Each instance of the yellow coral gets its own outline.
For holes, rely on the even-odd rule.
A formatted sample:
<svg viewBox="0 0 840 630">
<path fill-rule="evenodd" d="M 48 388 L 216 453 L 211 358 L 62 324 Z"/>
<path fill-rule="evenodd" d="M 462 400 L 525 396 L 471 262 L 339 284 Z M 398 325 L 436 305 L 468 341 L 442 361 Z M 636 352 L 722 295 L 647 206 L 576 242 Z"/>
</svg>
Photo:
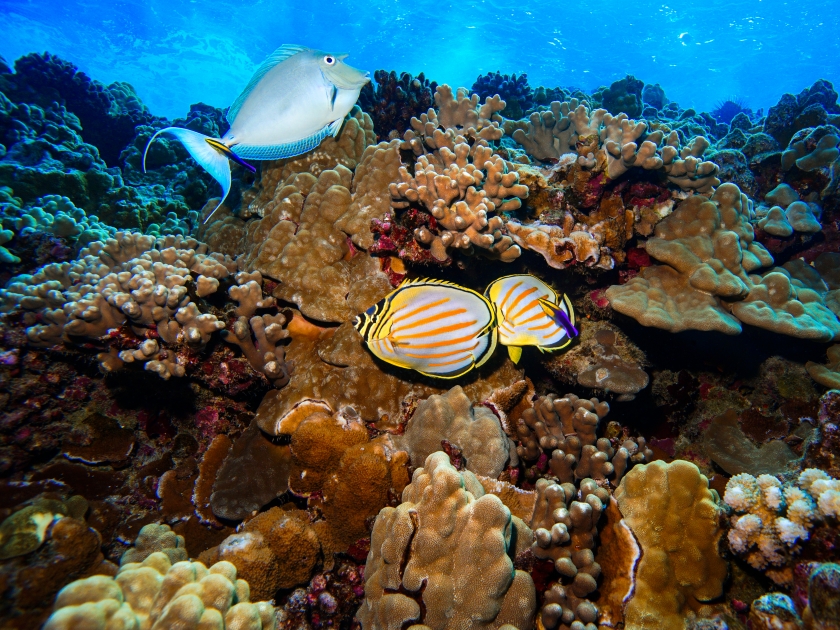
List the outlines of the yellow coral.
<svg viewBox="0 0 840 630">
<path fill-rule="evenodd" d="M 44 626 L 44 630 L 78 630 L 82 628 L 135 628 L 139 630 L 160 630 L 177 627 L 186 630 L 206 630 L 232 628 L 239 630 L 267 630 L 275 628 L 275 614 L 273 606 L 268 602 L 250 603 L 248 583 L 236 578 L 236 568 L 228 562 L 219 562 L 208 569 L 200 562 L 179 562 L 173 565 L 165 554 L 157 552 L 150 555 L 141 563 L 129 563 L 123 566 L 115 577 L 95 576 L 73 582 L 62 589 L 56 598 L 55 611 Z"/>
<path fill-rule="evenodd" d="M 624 611 L 627 630 L 657 629 L 668 630 L 683 630 L 686 612 L 698 602 L 708 601 L 721 595 L 728 564 L 718 555 L 718 542 L 722 533 L 719 523 L 720 510 L 706 478 L 693 463 L 678 460 L 669 464 L 659 461 L 634 467 L 623 479 L 615 494 L 624 522 L 631 530 L 643 552 L 635 571 L 635 590 Z"/>
</svg>

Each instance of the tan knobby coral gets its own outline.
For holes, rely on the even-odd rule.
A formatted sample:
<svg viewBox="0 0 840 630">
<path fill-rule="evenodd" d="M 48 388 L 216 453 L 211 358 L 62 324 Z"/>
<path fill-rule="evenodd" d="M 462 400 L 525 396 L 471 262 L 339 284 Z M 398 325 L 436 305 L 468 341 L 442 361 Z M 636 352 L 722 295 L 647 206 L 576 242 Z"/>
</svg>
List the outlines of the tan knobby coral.
<svg viewBox="0 0 840 630">
<path fill-rule="evenodd" d="M 624 607 L 625 627 L 629 630 L 655 629 L 683 630 L 687 612 L 697 603 L 711 600 L 721 595 L 727 571 L 726 561 L 718 554 L 718 542 L 723 532 L 719 523 L 720 509 L 716 502 L 716 494 L 709 490 L 708 481 L 694 464 L 679 459 L 669 464 L 659 461 L 634 467 L 624 478 L 615 493 L 624 523 L 631 531 L 641 550 L 641 556 L 634 568 L 634 591 Z"/>
<path fill-rule="evenodd" d="M 498 478 L 510 459 L 509 440 L 504 432 L 497 416 L 485 406 L 473 404 L 459 385 L 442 395 L 433 395 L 419 403 L 414 413 L 406 425 L 404 434 L 392 437 L 397 448 L 407 451 L 414 465 L 419 465 L 433 452 L 441 450 L 443 440 L 460 449 L 467 469 L 478 475 L 494 478 Z"/>
<path fill-rule="evenodd" d="M 475 628 L 500 628 L 508 623 L 520 630 L 531 630 L 537 597 L 529 573 L 514 569 L 510 555 L 517 555 L 512 540 L 522 540 L 523 535 L 514 536 L 513 530 L 531 531 L 495 496 L 488 494 L 470 471 L 459 472 L 450 464 L 446 453 L 438 452 L 429 456 L 403 492 L 403 502 L 396 508 L 384 508 L 375 521 L 365 573 L 365 600 L 356 615 L 365 630 L 398 628 L 409 622 L 420 623 L 434 630 L 464 626 Z"/>
<path fill-rule="evenodd" d="M 276 627 L 274 607 L 268 602 L 250 603 L 248 583 L 237 578 L 236 568 L 228 562 L 220 562 L 209 568 L 198 562 L 179 562 L 173 565 L 163 553 L 150 554 L 142 563 L 124 564 L 115 577 L 95 576 L 73 582 L 62 589 L 56 598 L 54 612 L 44 626 L 45 630 L 68 630 L 84 627 L 134 627 L 142 630 L 169 628 L 220 630 L 227 628 L 241 630 L 268 630 Z"/>
</svg>

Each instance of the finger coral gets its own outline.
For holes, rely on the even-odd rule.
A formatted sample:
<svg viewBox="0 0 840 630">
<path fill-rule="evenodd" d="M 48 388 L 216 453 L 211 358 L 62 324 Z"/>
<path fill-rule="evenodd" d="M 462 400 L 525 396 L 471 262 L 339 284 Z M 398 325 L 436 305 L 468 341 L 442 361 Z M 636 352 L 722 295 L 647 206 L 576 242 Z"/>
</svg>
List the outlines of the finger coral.
<svg viewBox="0 0 840 630">
<path fill-rule="evenodd" d="M 405 166 L 400 169 L 401 182 L 389 185 L 394 209 L 404 211 L 415 206 L 423 209 L 434 218 L 436 227 L 430 225 L 417 228 L 414 233 L 416 239 L 430 250 L 436 261 L 447 261 L 449 249 L 463 249 L 470 253 L 475 246 L 507 263 L 519 256 L 519 249 L 502 233 L 504 222 L 499 216 L 491 217 L 491 213 L 517 209 L 528 192 L 526 187 L 518 183 L 518 173 L 509 171 L 503 159 L 493 153 L 487 145 L 478 142 L 470 146 L 464 137 L 441 134 L 436 141 L 437 149 L 434 153 L 419 156 L 411 176 Z"/>
<path fill-rule="evenodd" d="M 601 567 L 595 560 L 595 554 L 598 523 L 609 497 L 609 491 L 600 488 L 593 479 L 582 479 L 579 490 L 573 484 L 567 483 L 560 485 L 541 479 L 536 484 L 536 497 L 534 511 L 529 524 L 534 531 L 534 542 L 531 549 L 536 558 L 553 560 L 555 569 L 562 579 L 551 586 L 545 594 L 545 601 L 540 612 L 541 624 L 547 628 L 559 628 L 593 627 L 598 617 L 598 608 L 588 598 L 598 587 L 597 581 L 601 573 Z"/>
<path fill-rule="evenodd" d="M 157 326 L 160 336 L 169 343 L 183 342 L 194 347 L 206 344 L 209 333 L 224 326 L 212 315 L 201 315 L 189 298 L 187 287 L 192 272 L 209 277 L 223 278 L 236 270 L 236 263 L 224 256 L 207 253 L 206 247 L 193 240 L 170 237 L 159 239 L 134 233 L 118 232 L 112 240 L 95 241 L 81 251 L 77 260 L 72 263 L 53 263 L 38 270 L 35 274 L 15 277 L 0 294 L 5 310 L 19 307 L 28 313 L 33 324 L 26 329 L 29 343 L 39 346 L 48 346 L 76 337 L 97 338 L 127 322 L 139 334 L 150 327 Z"/>
</svg>

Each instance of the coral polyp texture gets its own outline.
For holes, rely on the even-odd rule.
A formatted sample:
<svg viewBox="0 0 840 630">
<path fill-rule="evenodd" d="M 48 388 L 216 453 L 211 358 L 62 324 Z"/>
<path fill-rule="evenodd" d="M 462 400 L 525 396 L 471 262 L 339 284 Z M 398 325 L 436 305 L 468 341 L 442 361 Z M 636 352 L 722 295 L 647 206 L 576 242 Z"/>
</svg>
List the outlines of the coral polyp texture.
<svg viewBox="0 0 840 630">
<path fill-rule="evenodd" d="M 534 69 L 504 62 L 469 88 L 436 83 L 433 74 L 377 70 L 348 113 L 317 146 L 291 158 L 230 162 L 230 188 L 220 206 L 220 185 L 176 138 L 154 135 L 166 128 L 207 136 L 205 159 L 237 133 L 240 112 L 195 103 L 172 121 L 154 114 L 128 82 L 101 83 L 55 55 L 37 53 L 0 68 L 0 625 L 11 628 L 207 628 L 300 630 L 497 628 L 507 630 L 838 628 L 840 476 L 840 111 L 834 87 L 824 79 L 764 110 L 733 95 L 710 112 L 679 105 L 669 87 L 627 75 L 595 89 L 534 84 Z M 473 318 L 450 299 L 460 291 L 485 295 L 519 322 L 529 340 L 562 326 L 570 343 L 552 352 L 498 348 L 476 367 L 450 380 L 384 363 L 367 345 L 371 329 L 398 352 L 447 362 Z M 495 317 L 481 335 L 507 342 Z M 487 287 L 529 279 L 498 297 Z M 532 286 L 550 286 L 558 302 L 547 302 Z M 318 53 L 324 69 L 345 57 Z M 395 290 L 408 280 L 418 291 Z"/>
</svg>

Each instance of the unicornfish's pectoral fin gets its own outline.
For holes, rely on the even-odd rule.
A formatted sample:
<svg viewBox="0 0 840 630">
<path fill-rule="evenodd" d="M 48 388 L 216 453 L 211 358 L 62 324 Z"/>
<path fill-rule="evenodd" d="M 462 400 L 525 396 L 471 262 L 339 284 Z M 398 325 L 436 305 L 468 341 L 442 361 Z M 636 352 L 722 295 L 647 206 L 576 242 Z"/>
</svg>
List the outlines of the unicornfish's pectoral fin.
<svg viewBox="0 0 840 630">
<path fill-rule="evenodd" d="M 155 133 L 150 140 L 144 152 L 144 171 L 145 169 L 145 158 L 149 147 L 158 135 L 165 133 L 175 136 L 184 146 L 190 154 L 222 187 L 222 194 L 220 202 L 204 220 L 205 223 L 224 202 L 231 188 L 231 173 L 228 155 L 217 148 L 214 143 L 218 144 L 218 141 L 197 132 L 187 129 L 175 127 L 168 127 Z"/>
<path fill-rule="evenodd" d="M 522 346 L 507 346 L 510 359 L 512 360 L 514 364 L 518 364 L 519 360 L 521 359 L 522 351 Z"/>
<path fill-rule="evenodd" d="M 343 118 L 335 121 L 329 125 L 330 132 L 333 138 L 337 138 L 344 122 Z"/>
</svg>

